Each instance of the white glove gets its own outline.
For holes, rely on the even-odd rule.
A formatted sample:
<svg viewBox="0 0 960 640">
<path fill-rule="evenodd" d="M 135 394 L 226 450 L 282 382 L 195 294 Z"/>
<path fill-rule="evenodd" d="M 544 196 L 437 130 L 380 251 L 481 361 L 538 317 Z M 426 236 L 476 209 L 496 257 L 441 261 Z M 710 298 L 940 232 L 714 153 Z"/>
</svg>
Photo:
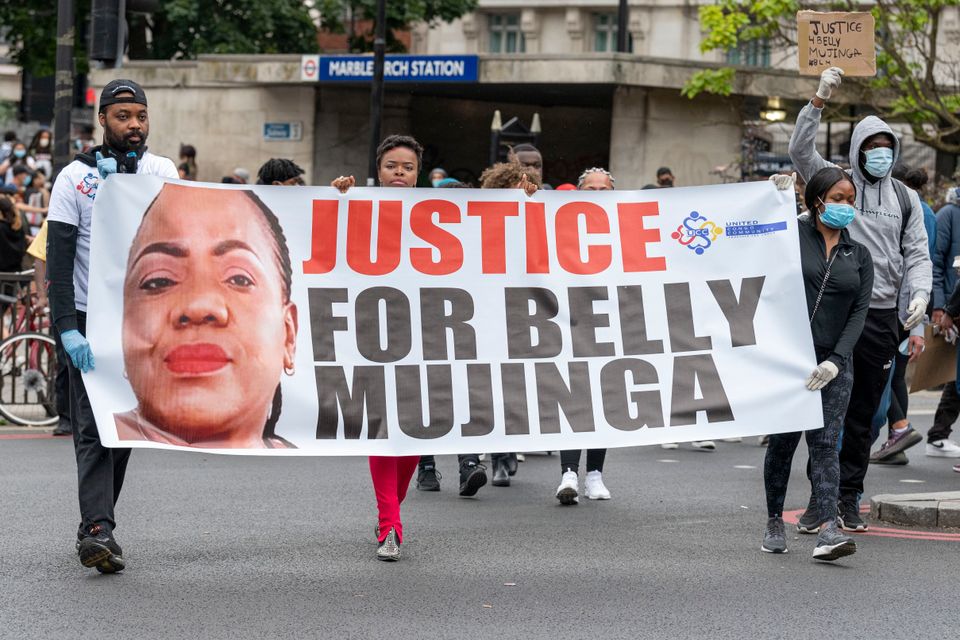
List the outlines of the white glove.
<svg viewBox="0 0 960 640">
<path fill-rule="evenodd" d="M 822 72 L 819 87 L 815 95 L 823 100 L 829 99 L 833 90 L 839 87 L 841 83 L 841 76 L 845 73 L 838 67 L 831 67 Z"/>
<path fill-rule="evenodd" d="M 781 191 L 793 191 L 796 180 L 796 172 L 789 175 L 783 174 L 775 174 L 770 176 L 769 180 L 774 183 L 776 188 Z"/>
<path fill-rule="evenodd" d="M 813 371 L 806 381 L 806 386 L 808 390 L 815 391 L 822 389 L 834 379 L 838 375 L 839 371 L 838 367 L 831 361 L 824 361 L 818 365 L 817 369 Z"/>
<path fill-rule="evenodd" d="M 906 331 L 910 331 L 915 327 L 919 325 L 923 318 L 927 305 L 927 301 L 922 298 L 918 297 L 912 300 L 909 305 L 907 310 L 908 316 L 903 326 Z"/>
</svg>

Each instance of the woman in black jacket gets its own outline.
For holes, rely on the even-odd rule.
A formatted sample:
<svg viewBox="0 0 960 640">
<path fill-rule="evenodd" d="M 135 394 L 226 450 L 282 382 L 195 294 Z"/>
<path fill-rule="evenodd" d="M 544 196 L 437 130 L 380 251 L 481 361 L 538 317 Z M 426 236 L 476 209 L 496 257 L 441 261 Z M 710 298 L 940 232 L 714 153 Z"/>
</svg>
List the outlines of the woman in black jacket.
<svg viewBox="0 0 960 640">
<path fill-rule="evenodd" d="M 856 188 L 848 175 L 838 167 L 828 167 L 817 172 L 807 183 L 804 198 L 809 213 L 801 215 L 798 220 L 801 263 L 812 337 L 819 366 L 807 379 L 806 386 L 811 391 L 821 390 L 825 427 L 804 432 L 810 454 L 810 475 L 813 488 L 811 503 L 818 513 L 817 526 L 809 532 L 819 531 L 813 558 L 820 560 L 833 560 L 856 552 L 856 543 L 837 527 L 836 520 L 839 489 L 839 462 L 837 446 L 853 383 L 852 352 L 863 328 L 870 301 L 874 274 L 872 259 L 866 247 L 852 240 L 845 228 L 855 217 Z M 771 435 L 764 466 L 764 479 L 769 517 L 761 549 L 771 554 L 787 552 L 782 514 L 793 455 L 801 437 L 801 432 Z M 770 179 L 781 189 L 793 190 L 793 179 L 788 176 L 774 176 Z"/>
</svg>

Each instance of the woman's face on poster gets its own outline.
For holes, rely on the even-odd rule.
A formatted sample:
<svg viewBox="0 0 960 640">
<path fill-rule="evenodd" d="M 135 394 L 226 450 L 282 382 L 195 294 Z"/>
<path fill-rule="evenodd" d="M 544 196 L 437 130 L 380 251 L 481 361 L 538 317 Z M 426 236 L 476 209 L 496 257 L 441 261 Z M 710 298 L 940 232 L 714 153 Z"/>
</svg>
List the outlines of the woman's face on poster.
<svg viewBox="0 0 960 640">
<path fill-rule="evenodd" d="M 139 402 L 141 414 L 159 428 L 190 441 L 223 439 L 241 430 L 259 438 L 284 367 L 292 369 L 297 325 L 296 308 L 287 299 L 277 257 L 277 244 L 258 205 L 242 191 L 198 188 L 167 184 L 147 213 L 131 249 L 124 286 L 123 348 L 126 374 Z"/>
</svg>

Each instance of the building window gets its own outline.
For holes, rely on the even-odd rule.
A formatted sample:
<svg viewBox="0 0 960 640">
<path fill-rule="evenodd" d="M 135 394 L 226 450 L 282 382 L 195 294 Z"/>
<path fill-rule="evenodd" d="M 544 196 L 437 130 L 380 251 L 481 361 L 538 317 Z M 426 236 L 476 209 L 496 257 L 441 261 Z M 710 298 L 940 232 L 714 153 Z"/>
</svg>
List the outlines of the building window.
<svg viewBox="0 0 960 640">
<path fill-rule="evenodd" d="M 758 39 L 741 43 L 738 48 L 731 50 L 727 53 L 727 63 L 736 66 L 770 67 L 771 49 L 770 42 L 766 39 Z"/>
<path fill-rule="evenodd" d="M 520 13 L 505 13 L 501 14 L 488 14 L 489 36 L 489 53 L 523 53 L 525 49 L 525 39 L 520 27 Z"/>
<path fill-rule="evenodd" d="M 608 53 L 617 51 L 618 28 L 618 14 L 614 12 L 612 13 L 595 13 L 593 17 L 594 27 L 593 50 L 596 52 L 601 52 Z M 632 35 L 628 34 L 627 39 L 627 50 L 632 53 L 633 50 Z"/>
</svg>

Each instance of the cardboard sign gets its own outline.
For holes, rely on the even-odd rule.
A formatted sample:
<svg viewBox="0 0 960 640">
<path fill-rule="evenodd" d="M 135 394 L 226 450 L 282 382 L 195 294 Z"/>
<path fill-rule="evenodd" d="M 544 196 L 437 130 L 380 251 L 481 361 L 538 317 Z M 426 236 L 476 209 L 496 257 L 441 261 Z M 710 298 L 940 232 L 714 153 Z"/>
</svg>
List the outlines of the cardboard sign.
<svg viewBox="0 0 960 640">
<path fill-rule="evenodd" d="M 801 11 L 797 13 L 799 70 L 801 75 L 819 75 L 826 69 L 834 66 L 839 67 L 849 76 L 876 76 L 875 24 L 874 17 L 868 12 L 825 12 Z"/>
</svg>

